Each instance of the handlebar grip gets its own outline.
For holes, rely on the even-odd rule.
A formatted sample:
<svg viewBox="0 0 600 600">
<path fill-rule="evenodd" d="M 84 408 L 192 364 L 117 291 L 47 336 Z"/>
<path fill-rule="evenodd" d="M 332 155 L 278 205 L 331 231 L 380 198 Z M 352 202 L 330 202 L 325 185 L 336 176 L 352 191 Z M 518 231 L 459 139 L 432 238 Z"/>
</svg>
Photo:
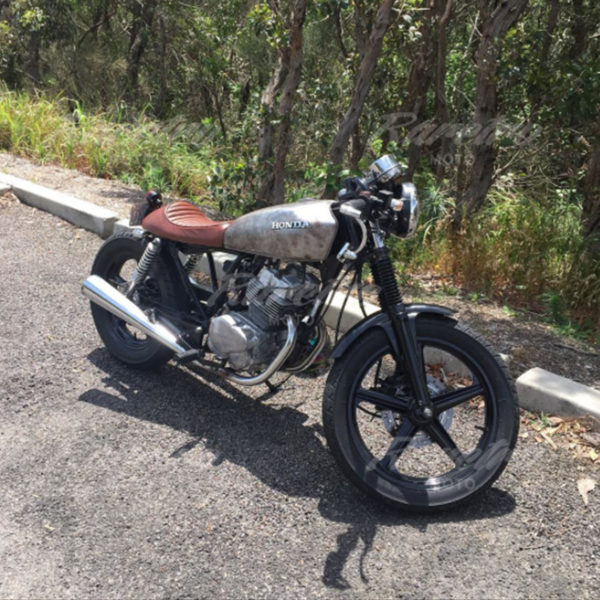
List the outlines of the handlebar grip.
<svg viewBox="0 0 600 600">
<path fill-rule="evenodd" d="M 354 216 L 360 218 L 365 210 L 368 206 L 368 200 L 365 198 L 356 198 L 347 201 L 340 207 L 340 211 L 343 214 L 348 214 L 348 216 Z M 350 214 L 348 209 L 358 211 L 359 214 L 354 215 Z M 346 206 L 348 211 L 348 212 L 343 211 Z"/>
</svg>

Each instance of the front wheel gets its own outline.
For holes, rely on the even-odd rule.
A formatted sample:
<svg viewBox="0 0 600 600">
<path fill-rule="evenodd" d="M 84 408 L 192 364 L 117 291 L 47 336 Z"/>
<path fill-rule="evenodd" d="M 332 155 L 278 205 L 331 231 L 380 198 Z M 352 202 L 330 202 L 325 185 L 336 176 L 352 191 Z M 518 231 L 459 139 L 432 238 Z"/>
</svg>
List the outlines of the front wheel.
<svg viewBox="0 0 600 600">
<path fill-rule="evenodd" d="M 340 466 L 358 487 L 381 500 L 400 508 L 424 511 L 448 508 L 468 499 L 490 486 L 505 468 L 517 438 L 519 419 L 514 385 L 506 367 L 481 337 L 451 320 L 423 316 L 416 319 L 417 343 L 424 367 L 423 375 L 433 407 L 433 415 L 426 419 L 418 409 L 410 384 L 402 366 L 396 359 L 385 331 L 379 327 L 372 329 L 357 340 L 333 366 L 326 385 L 323 409 L 324 426 L 329 446 Z"/>
</svg>

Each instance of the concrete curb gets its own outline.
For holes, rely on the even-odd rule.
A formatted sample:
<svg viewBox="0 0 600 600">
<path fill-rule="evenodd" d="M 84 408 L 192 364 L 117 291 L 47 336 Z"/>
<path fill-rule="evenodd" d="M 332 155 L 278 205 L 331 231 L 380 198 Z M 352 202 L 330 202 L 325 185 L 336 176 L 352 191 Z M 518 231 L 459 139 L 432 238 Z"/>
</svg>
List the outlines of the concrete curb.
<svg viewBox="0 0 600 600">
<path fill-rule="evenodd" d="M 540 368 L 533 368 L 521 375 L 516 382 L 520 405 L 531 411 L 552 414 L 575 416 L 591 415 L 600 420 L 600 392 Z"/>
<path fill-rule="evenodd" d="M 54 214 L 75 225 L 91 231 L 103 238 L 109 237 L 113 232 L 114 225 L 118 219 L 117 213 L 52 189 L 44 187 L 10 175 L 0 173 L 0 182 L 10 185 L 14 194 L 24 203 Z"/>
<path fill-rule="evenodd" d="M 517 378 L 517 388 L 520 406 L 532 411 L 571 416 L 592 415 L 600 420 L 600 392 L 539 368 L 533 368 Z M 21 201 L 51 213 L 79 226 L 87 229 L 105 238 L 114 232 L 129 229 L 128 219 L 118 220 L 116 213 L 96 205 L 16 177 L 0 173 L 0 194 L 11 189 Z M 340 325 L 341 332 L 346 331 L 364 318 L 357 299 L 349 296 Z M 345 298 L 345 294 L 336 292 L 324 317 L 327 325 L 335 330 Z M 222 275 L 223 263 L 232 257 L 224 252 L 215 253 L 215 264 L 218 276 Z M 370 314 L 379 310 L 377 306 L 365 302 L 366 313 Z M 208 272 L 208 265 L 205 257 L 199 265 L 202 271 Z"/>
</svg>

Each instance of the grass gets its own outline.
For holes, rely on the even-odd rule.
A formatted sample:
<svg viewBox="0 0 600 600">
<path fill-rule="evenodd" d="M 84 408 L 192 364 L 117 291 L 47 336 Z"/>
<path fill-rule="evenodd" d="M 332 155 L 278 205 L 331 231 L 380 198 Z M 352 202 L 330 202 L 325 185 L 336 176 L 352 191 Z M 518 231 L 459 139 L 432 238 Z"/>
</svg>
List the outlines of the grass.
<svg viewBox="0 0 600 600">
<path fill-rule="evenodd" d="M 0 88 L 0 149 L 43 163 L 54 163 L 65 167 L 77 169 L 92 176 L 119 179 L 146 189 L 153 188 L 206 202 L 210 199 L 208 175 L 213 167 L 209 147 L 199 150 L 192 148 L 155 122 L 141 115 L 133 122 L 116 122 L 106 113 L 86 114 L 79 106 L 73 114 L 68 109 L 68 102 L 61 98 L 51 99 L 6 91 Z"/>
</svg>

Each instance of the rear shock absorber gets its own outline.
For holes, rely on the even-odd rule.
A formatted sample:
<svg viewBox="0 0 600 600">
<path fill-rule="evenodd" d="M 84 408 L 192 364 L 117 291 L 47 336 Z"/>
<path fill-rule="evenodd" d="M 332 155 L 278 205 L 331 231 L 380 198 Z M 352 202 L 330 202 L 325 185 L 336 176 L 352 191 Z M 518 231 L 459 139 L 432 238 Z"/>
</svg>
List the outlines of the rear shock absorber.
<svg viewBox="0 0 600 600">
<path fill-rule="evenodd" d="M 184 269 L 189 276 L 196 267 L 198 260 L 198 258 L 196 254 L 192 254 L 190 255 L 189 255 L 184 265 Z"/>
<path fill-rule="evenodd" d="M 375 284 L 379 287 L 379 298 L 382 308 L 386 309 L 394 305 L 401 304 L 402 300 L 392 263 L 387 250 L 384 246 L 375 250 L 371 256 L 370 264 Z"/>
<path fill-rule="evenodd" d="M 127 289 L 126 297 L 131 297 L 137 286 L 145 280 L 155 260 L 160 252 L 161 246 L 161 241 L 158 237 L 149 242 L 144 251 L 135 271 L 132 276 Z"/>
</svg>

